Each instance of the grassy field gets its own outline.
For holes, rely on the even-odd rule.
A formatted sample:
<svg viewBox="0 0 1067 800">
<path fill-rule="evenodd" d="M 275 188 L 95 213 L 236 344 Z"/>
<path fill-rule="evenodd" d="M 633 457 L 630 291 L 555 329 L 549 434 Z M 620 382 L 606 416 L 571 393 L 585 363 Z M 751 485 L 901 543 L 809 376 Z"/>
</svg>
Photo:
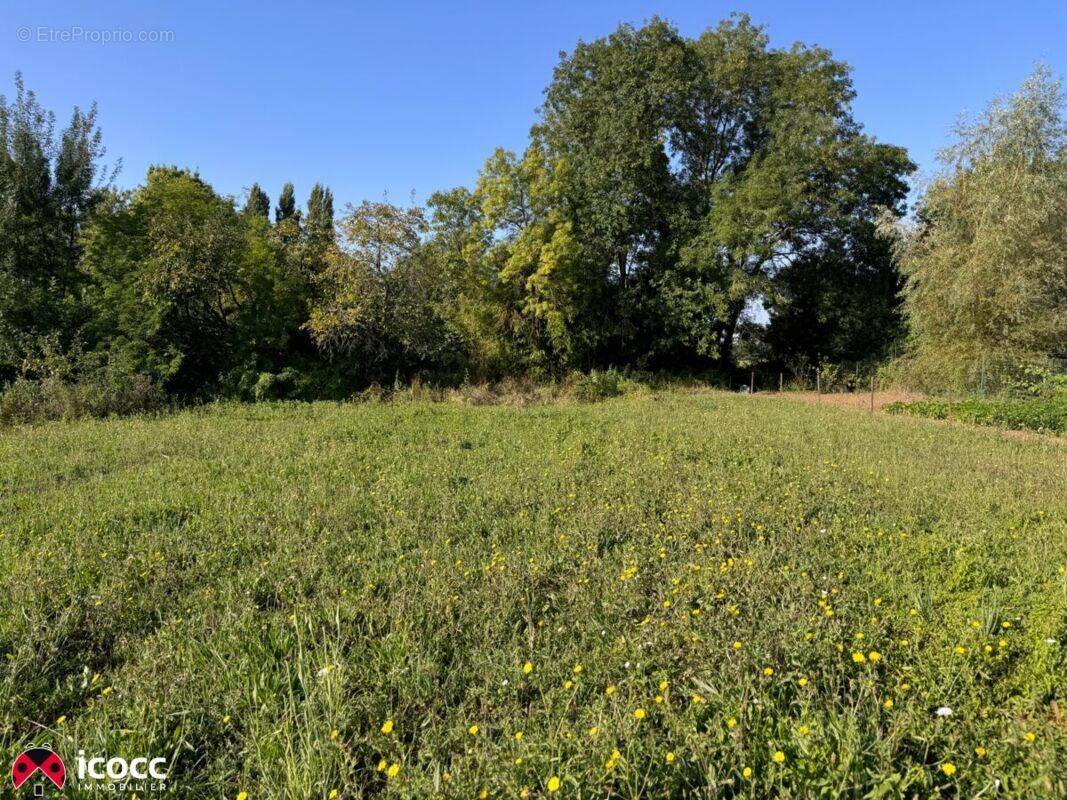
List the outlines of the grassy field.
<svg viewBox="0 0 1067 800">
<path fill-rule="evenodd" d="M 25 745 L 49 742 L 72 764 L 75 752 L 168 756 L 172 796 L 205 798 L 500 797 L 1064 797 L 1067 784 L 1067 446 L 1064 441 L 768 398 L 696 391 L 636 394 L 593 405 L 482 406 L 418 403 L 219 406 L 158 418 L 60 424 L 0 431 L 0 741 L 9 760 Z"/>
</svg>

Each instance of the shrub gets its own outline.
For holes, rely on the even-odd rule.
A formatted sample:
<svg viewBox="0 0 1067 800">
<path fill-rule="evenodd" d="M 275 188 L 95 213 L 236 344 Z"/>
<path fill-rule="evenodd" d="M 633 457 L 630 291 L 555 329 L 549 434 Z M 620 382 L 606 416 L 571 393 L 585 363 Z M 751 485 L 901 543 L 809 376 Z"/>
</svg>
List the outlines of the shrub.
<svg viewBox="0 0 1067 800">
<path fill-rule="evenodd" d="M 624 390 L 624 378 L 619 372 L 613 369 L 598 371 L 594 370 L 587 374 L 576 373 L 571 380 L 571 397 L 580 402 L 596 402 L 623 394 Z"/>
<path fill-rule="evenodd" d="M 45 338 L 31 344 L 23 354 L 20 374 L 0 394 L 0 425 L 131 414 L 159 409 L 166 404 L 166 396 L 162 388 L 148 375 L 133 371 L 104 354 L 84 351 L 79 344 L 63 349 L 55 339 Z"/>
<path fill-rule="evenodd" d="M 1054 396 L 1045 398 L 970 398 L 956 402 L 940 399 L 894 403 L 885 407 L 889 413 L 909 414 L 936 419 L 953 419 L 974 424 L 993 425 L 1016 429 L 1025 429 L 1055 433 L 1067 433 L 1067 396 Z"/>
<path fill-rule="evenodd" d="M 159 409 L 167 403 L 164 392 L 149 376 L 142 374 L 124 374 L 106 369 L 99 372 L 82 376 L 72 381 L 53 376 L 35 379 L 20 376 L 0 396 L 0 424 L 14 424 L 93 417 L 118 416 Z"/>
</svg>

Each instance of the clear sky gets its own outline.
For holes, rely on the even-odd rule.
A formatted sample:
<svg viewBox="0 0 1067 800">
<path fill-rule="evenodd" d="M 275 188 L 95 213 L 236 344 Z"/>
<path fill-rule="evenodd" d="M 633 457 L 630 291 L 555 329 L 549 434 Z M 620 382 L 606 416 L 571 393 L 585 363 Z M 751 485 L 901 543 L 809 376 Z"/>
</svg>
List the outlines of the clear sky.
<svg viewBox="0 0 1067 800">
<path fill-rule="evenodd" d="M 59 3 L 0 0 L 0 92 L 11 94 L 16 69 L 63 122 L 73 105 L 97 100 L 109 160 L 123 159 L 120 185 L 140 183 L 149 164 L 165 163 L 194 168 L 220 192 L 239 196 L 257 180 L 275 201 L 282 182 L 293 180 L 301 205 L 315 180 L 329 184 L 340 204 L 383 195 L 402 203 L 413 193 L 420 202 L 436 189 L 471 183 L 482 161 L 496 145 L 521 150 L 559 51 L 610 32 L 621 22 L 639 23 L 655 14 L 673 21 L 685 35 L 694 35 L 739 9 L 766 26 L 773 44 L 784 47 L 796 41 L 825 46 L 854 68 L 856 118 L 880 140 L 905 146 L 927 172 L 961 110 L 978 111 L 993 95 L 1011 92 L 1040 59 L 1062 75 L 1067 72 L 1067 2 L 797 2 L 574 0 L 567 2 L 322 2 L 314 4 L 140 0 Z"/>
</svg>

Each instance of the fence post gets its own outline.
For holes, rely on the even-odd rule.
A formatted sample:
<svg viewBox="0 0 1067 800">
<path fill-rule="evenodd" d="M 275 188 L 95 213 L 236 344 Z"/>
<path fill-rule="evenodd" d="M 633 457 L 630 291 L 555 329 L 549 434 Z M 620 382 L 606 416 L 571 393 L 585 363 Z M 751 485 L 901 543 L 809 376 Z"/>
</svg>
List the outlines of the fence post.
<svg viewBox="0 0 1067 800">
<path fill-rule="evenodd" d="M 821 396 L 821 373 L 817 371 L 816 374 L 816 381 L 817 387 L 816 385 L 817 394 Z"/>
<path fill-rule="evenodd" d="M 783 392 L 783 374 L 781 371 L 779 374 L 779 392 Z"/>
<path fill-rule="evenodd" d="M 750 394 L 754 394 L 754 371 L 750 371 Z"/>
<path fill-rule="evenodd" d="M 870 378 L 870 410 L 872 413 L 875 409 L 875 375 L 873 371 Z"/>
</svg>

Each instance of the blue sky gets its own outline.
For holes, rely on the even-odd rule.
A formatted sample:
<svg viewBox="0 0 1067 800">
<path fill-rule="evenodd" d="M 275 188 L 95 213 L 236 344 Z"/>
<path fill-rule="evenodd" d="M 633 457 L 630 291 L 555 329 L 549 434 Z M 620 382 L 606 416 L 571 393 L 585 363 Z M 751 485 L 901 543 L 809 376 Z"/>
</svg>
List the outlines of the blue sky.
<svg viewBox="0 0 1067 800">
<path fill-rule="evenodd" d="M 150 163 L 166 163 L 195 168 L 221 192 L 240 196 L 254 180 L 261 183 L 274 201 L 284 180 L 294 181 L 301 204 L 315 180 L 330 184 L 339 203 L 383 196 L 402 203 L 413 193 L 420 203 L 435 189 L 471 183 L 483 159 L 498 145 L 521 150 L 559 51 L 608 33 L 623 21 L 638 23 L 658 13 L 692 36 L 738 9 L 764 24 L 777 47 L 799 41 L 823 45 L 854 68 L 856 117 L 880 140 L 905 146 L 927 172 L 961 110 L 979 111 L 991 96 L 1011 91 L 1041 59 L 1061 75 L 1067 72 L 1067 2 L 968 3 L 666 2 L 575 0 L 568 2 L 333 2 L 310 5 L 233 2 L 0 2 L 0 92 L 11 94 L 16 69 L 62 122 L 73 105 L 97 100 L 109 160 L 123 159 L 120 185 L 138 184 Z M 164 31 L 171 41 L 137 42 L 141 31 Z M 124 31 L 134 42 L 85 41 Z"/>
</svg>

